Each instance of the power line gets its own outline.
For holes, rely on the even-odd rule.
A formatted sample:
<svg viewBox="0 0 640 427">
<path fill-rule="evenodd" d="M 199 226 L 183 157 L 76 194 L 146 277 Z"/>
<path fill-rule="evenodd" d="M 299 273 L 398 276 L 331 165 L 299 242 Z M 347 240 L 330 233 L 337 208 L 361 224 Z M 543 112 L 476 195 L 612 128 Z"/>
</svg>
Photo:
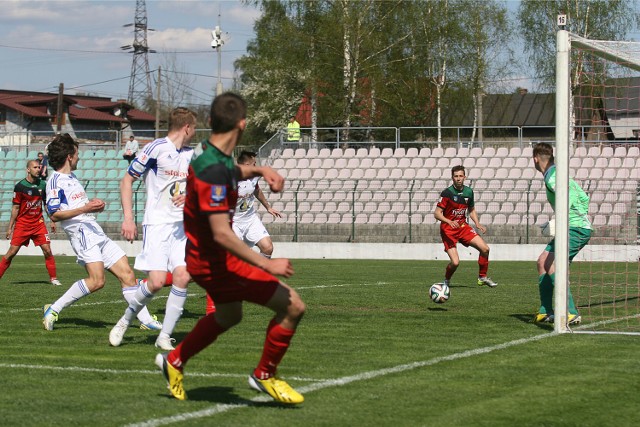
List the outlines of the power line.
<svg viewBox="0 0 640 427">
<path fill-rule="evenodd" d="M 0 44 L 0 48 L 7 48 L 21 50 L 30 50 L 37 51 L 58 52 L 82 53 L 103 54 L 117 54 L 121 55 L 127 53 L 120 51 L 107 51 L 91 50 L 69 49 L 62 49 L 38 47 L 31 47 Z M 156 49 L 156 53 L 172 53 L 184 55 L 197 54 L 210 54 L 211 50 L 187 50 L 179 51 L 168 49 Z M 236 50 L 226 50 L 227 53 L 238 52 L 245 52 L 245 50 L 240 49 Z"/>
<path fill-rule="evenodd" d="M 77 86 L 71 87 L 66 88 L 70 90 L 72 89 L 76 89 L 85 87 L 90 86 L 98 85 L 115 81 L 127 79 L 131 79 L 129 74 L 128 76 L 120 77 L 103 81 L 92 83 Z"/>
</svg>

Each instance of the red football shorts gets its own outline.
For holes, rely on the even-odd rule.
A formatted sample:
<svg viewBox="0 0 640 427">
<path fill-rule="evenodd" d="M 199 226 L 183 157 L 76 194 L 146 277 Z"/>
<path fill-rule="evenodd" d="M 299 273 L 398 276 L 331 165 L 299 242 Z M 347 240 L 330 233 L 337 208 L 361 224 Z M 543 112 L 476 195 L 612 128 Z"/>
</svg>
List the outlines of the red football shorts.
<svg viewBox="0 0 640 427">
<path fill-rule="evenodd" d="M 445 252 L 452 248 L 455 248 L 458 242 L 462 243 L 464 246 L 468 246 L 472 239 L 478 235 L 474 228 L 467 224 L 463 224 L 460 228 L 455 229 L 447 224 L 443 224 L 440 228 L 440 232 L 443 243 L 445 247 Z"/>
<path fill-rule="evenodd" d="M 13 246 L 28 246 L 30 241 L 33 241 L 35 246 L 41 246 L 50 243 L 50 238 L 44 222 L 43 222 L 34 228 L 28 229 L 16 226 L 13 232 L 10 244 Z"/>
<path fill-rule="evenodd" d="M 199 285 L 205 289 L 216 305 L 233 302 L 247 301 L 264 306 L 271 299 L 281 282 L 274 276 L 259 268 L 253 266 L 229 254 L 227 257 L 226 268 L 217 268 L 209 275 L 192 275 L 193 280 Z"/>
</svg>

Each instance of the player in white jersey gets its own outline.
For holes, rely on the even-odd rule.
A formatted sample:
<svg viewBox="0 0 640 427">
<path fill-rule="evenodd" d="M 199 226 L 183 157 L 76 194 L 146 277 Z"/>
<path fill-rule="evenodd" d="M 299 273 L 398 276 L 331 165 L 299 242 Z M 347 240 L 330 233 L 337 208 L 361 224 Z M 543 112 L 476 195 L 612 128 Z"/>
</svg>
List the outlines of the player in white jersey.
<svg viewBox="0 0 640 427">
<path fill-rule="evenodd" d="M 125 239 L 131 242 L 137 237 L 137 228 L 133 218 L 132 188 L 135 180 L 142 178 L 145 183 L 147 197 L 143 222 L 143 250 L 136 258 L 134 268 L 149 273 L 148 281 L 142 281 L 133 299 L 123 316 L 111 330 L 109 338 L 111 345 L 119 346 L 134 315 L 145 306 L 166 283 L 167 271 L 173 274 L 173 282 L 166 306 L 162 329 L 154 345 L 166 351 L 173 349 L 171 335 L 183 311 L 187 293 L 187 287 L 190 277 L 186 269 L 185 256 L 186 237 L 183 225 L 183 209 L 188 168 L 194 152 L 188 145 L 195 133 L 196 114 L 188 109 L 180 107 L 173 110 L 170 115 L 168 135 L 147 144 L 130 165 L 121 182 L 121 194 L 124 217 L 121 233 Z"/>
<path fill-rule="evenodd" d="M 257 199 L 274 218 L 282 216 L 280 212 L 272 207 L 268 202 L 258 184 L 259 176 L 254 178 L 238 182 L 238 195 L 236 207 L 233 218 L 232 229 L 239 239 L 243 241 L 250 247 L 257 246 L 264 257 L 271 258 L 273 251 L 273 243 L 269 234 L 257 213 L 256 201 Z M 238 165 L 242 165 L 255 166 L 257 154 L 249 151 L 242 151 L 237 159 Z M 208 314 L 216 310 L 212 299 L 207 294 L 207 300 L 206 313 Z"/>
<path fill-rule="evenodd" d="M 258 246 L 262 255 L 266 257 L 271 257 L 273 250 L 273 243 L 269 234 L 257 214 L 257 209 L 255 203 L 257 199 L 273 217 L 281 217 L 281 213 L 277 210 L 271 207 L 258 184 L 259 176 L 251 179 L 245 180 L 238 182 L 238 195 L 237 204 L 233 219 L 233 230 L 238 237 L 251 247 Z M 238 157 L 237 163 L 241 165 L 255 166 L 257 154 L 249 151 L 242 151 Z"/>
<path fill-rule="evenodd" d="M 81 298 L 101 289 L 105 283 L 105 268 L 117 277 L 123 288 L 136 287 L 136 279 L 123 250 L 109 238 L 105 234 L 93 215 L 104 210 L 105 202 L 99 199 L 89 199 L 82 185 L 73 173 L 78 163 L 78 143 L 68 134 L 56 135 L 48 147 L 49 164 L 56 171 L 50 176 L 46 189 L 48 214 L 53 221 L 59 222 L 67 235 L 77 256 L 77 262 L 85 268 L 89 277 L 75 282 L 64 295 L 52 304 L 45 305 L 44 309 L 43 324 L 45 329 L 51 331 L 61 311 Z M 147 320 L 152 318 L 146 310 L 139 315 L 145 314 Z"/>
</svg>

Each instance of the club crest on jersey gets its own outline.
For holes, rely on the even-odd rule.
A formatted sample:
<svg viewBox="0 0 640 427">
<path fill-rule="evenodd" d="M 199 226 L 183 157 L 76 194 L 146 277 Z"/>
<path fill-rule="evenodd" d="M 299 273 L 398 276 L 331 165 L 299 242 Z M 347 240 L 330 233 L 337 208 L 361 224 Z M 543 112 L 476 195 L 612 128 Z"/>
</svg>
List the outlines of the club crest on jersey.
<svg viewBox="0 0 640 427">
<path fill-rule="evenodd" d="M 222 185 L 212 185 L 211 188 L 210 206 L 216 206 L 220 204 L 225 200 L 226 196 L 226 186 Z"/>
</svg>

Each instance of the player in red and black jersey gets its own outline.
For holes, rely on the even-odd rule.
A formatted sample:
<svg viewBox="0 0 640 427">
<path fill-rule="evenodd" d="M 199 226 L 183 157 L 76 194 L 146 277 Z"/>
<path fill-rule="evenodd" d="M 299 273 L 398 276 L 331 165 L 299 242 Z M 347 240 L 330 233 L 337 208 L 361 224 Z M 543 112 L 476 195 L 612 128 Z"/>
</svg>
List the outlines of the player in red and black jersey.
<svg viewBox="0 0 640 427">
<path fill-rule="evenodd" d="M 472 189 L 464 184 L 466 177 L 464 166 L 459 165 L 452 168 L 452 176 L 453 184 L 442 192 L 434 213 L 435 219 L 441 221 L 440 231 L 443 242 L 450 261 L 446 268 L 444 283 L 448 285 L 451 278 L 459 265 L 459 256 L 456 243 L 461 242 L 464 246 L 472 246 L 479 251 L 478 265 L 479 269 L 478 286 L 486 285 L 490 287 L 498 286 L 487 275 L 489 263 L 489 256 L 490 248 L 478 233 L 467 223 L 467 215 L 471 218 L 480 232 L 484 234 L 487 230 L 479 221 L 474 202 L 474 194 Z"/>
<path fill-rule="evenodd" d="M 45 258 L 45 264 L 52 284 L 57 286 L 61 285 L 57 278 L 55 260 L 51 251 L 49 234 L 45 225 L 42 206 L 45 202 L 46 192 L 46 182 L 39 177 L 41 166 L 39 160 L 28 160 L 26 169 L 27 176 L 16 184 L 13 195 L 13 203 L 10 220 L 6 234 L 6 238 L 11 240 L 9 249 L 0 262 L 0 279 L 9 267 L 13 258 L 19 251 L 22 246 L 28 246 L 30 241 L 33 241 L 35 246 L 40 246 Z M 56 231 L 55 223 L 51 221 L 50 225 L 52 232 Z"/>
<path fill-rule="evenodd" d="M 255 252 L 236 236 L 231 225 L 238 194 L 238 181 L 261 175 L 275 192 L 282 191 L 284 179 L 271 168 L 245 165 L 236 166 L 232 154 L 246 126 L 246 104 L 242 98 L 232 93 L 225 93 L 214 98 L 210 114 L 212 133 L 209 139 L 197 147 L 189 169 L 184 210 L 184 226 L 187 237 L 186 258 L 187 270 L 197 284 L 203 287 L 216 304 L 216 311 L 203 317 L 172 352 L 156 355 L 156 363 L 163 371 L 172 395 L 181 400 L 186 398 L 182 383 L 182 369 L 189 359 L 215 341 L 217 337 L 238 323 L 242 319 L 243 302 L 247 301 L 270 308 L 275 314 L 268 325 L 261 359 L 249 378 L 249 384 L 252 388 L 268 394 L 278 402 L 292 404 L 303 403 L 304 397 L 276 376 L 276 370 L 287 349 L 305 310 L 305 306 L 297 292 L 274 276 L 290 277 L 294 272 L 289 259 L 267 258 Z"/>
</svg>

